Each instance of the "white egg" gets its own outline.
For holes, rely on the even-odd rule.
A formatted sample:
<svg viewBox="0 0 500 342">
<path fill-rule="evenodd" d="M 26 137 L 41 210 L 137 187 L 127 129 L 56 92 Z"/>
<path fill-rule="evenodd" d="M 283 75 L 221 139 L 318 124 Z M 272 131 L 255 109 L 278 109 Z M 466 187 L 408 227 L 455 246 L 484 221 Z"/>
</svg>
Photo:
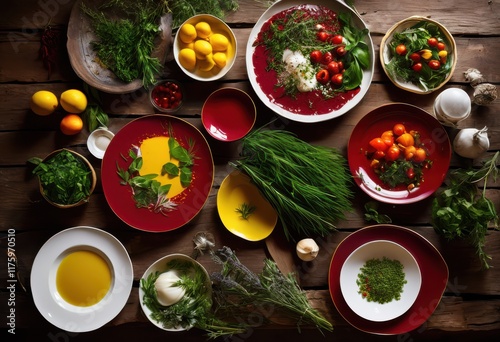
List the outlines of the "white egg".
<svg viewBox="0 0 500 342">
<path fill-rule="evenodd" d="M 157 279 L 155 283 L 155 287 L 157 294 L 157 299 L 160 304 L 164 306 L 169 306 L 174 304 L 181 300 L 185 293 L 185 291 L 182 287 L 173 285 L 181 279 L 178 276 L 176 271 L 171 270 L 161 274 Z"/>
<path fill-rule="evenodd" d="M 309 92 L 316 88 L 317 82 L 313 69 L 312 65 L 308 59 L 303 56 L 301 52 L 297 51 L 292 52 L 290 49 L 286 49 L 283 54 L 283 60 L 286 64 L 286 70 L 290 75 L 296 79 L 297 83 L 296 85 L 298 90 L 301 92 Z"/>
</svg>

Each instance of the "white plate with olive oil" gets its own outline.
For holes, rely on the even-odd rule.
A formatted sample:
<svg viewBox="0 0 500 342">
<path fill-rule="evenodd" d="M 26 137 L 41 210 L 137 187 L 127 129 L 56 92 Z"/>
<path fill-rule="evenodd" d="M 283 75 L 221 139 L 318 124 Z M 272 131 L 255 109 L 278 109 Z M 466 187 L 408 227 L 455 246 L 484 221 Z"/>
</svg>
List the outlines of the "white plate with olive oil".
<svg viewBox="0 0 500 342">
<path fill-rule="evenodd" d="M 34 301 L 37 308 L 44 318 L 55 326 L 69 332 L 85 332 L 95 330 L 112 320 L 124 307 L 130 295 L 133 279 L 133 267 L 128 253 L 120 241 L 110 234 L 100 229 L 86 226 L 79 226 L 64 230 L 54 235 L 41 247 L 34 261 L 31 273 L 31 287 Z"/>
</svg>

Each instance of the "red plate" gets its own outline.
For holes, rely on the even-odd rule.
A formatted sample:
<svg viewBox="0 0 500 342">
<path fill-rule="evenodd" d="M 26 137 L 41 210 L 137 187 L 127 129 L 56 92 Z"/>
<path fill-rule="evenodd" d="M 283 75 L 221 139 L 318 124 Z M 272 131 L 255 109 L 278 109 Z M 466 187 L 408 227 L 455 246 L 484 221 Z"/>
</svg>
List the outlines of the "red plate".
<svg viewBox="0 0 500 342">
<path fill-rule="evenodd" d="M 439 252 L 429 241 L 419 234 L 407 228 L 393 225 L 374 225 L 356 231 L 343 240 L 336 249 L 332 258 L 329 271 L 329 288 L 331 297 L 337 309 L 346 321 L 359 330 L 370 333 L 384 335 L 393 335 L 406 333 L 419 327 L 427 320 L 437 307 L 446 288 L 449 274 L 448 268 L 443 258 Z M 347 304 L 342 295 L 340 285 L 340 273 L 343 265 L 348 256 L 357 248 L 366 243 L 375 240 L 388 240 L 400 244 L 412 254 L 420 268 L 422 279 L 421 289 L 414 303 L 406 313 L 390 321 L 378 322 L 367 320 L 354 313 Z"/>
<path fill-rule="evenodd" d="M 348 146 L 348 159 L 351 172 L 358 186 L 366 193 L 374 199 L 382 202 L 394 204 L 404 204 L 413 203 L 424 199 L 433 194 L 442 184 L 446 176 L 449 167 L 451 156 L 451 147 L 449 138 L 445 130 L 436 118 L 418 107 L 402 103 L 394 103 L 379 107 L 370 112 L 361 119 L 355 127 L 351 135 Z M 424 181 L 410 192 L 405 189 L 390 189 L 383 184 L 370 166 L 370 160 L 365 156 L 365 152 L 369 145 L 370 140 L 381 135 L 385 131 L 392 129 L 396 123 L 402 123 L 409 130 L 419 131 L 422 141 L 429 153 L 429 158 L 433 163 L 431 168 L 424 171 Z"/>
<path fill-rule="evenodd" d="M 165 115 L 148 115 L 135 120 L 123 127 L 110 142 L 103 159 L 101 174 L 103 190 L 107 201 L 111 208 L 118 217 L 127 224 L 136 229 L 152 232 L 162 232 L 174 230 L 182 226 L 195 217 L 205 204 L 212 187 L 214 176 L 214 167 L 211 150 L 205 138 L 197 128 L 182 119 Z M 166 216 L 159 213 L 155 213 L 145 208 L 137 208 L 133 199 L 130 186 L 120 185 L 121 178 L 117 175 L 117 164 L 124 169 L 128 168 L 131 161 L 125 160 L 123 156 L 128 156 L 132 145 L 140 146 L 141 142 L 145 139 L 158 136 L 168 136 L 170 126 L 174 136 L 181 146 L 187 148 L 190 139 L 194 141 L 194 152 L 196 159 L 195 164 L 192 169 L 193 177 L 191 184 L 179 195 L 173 198 L 177 205 L 176 209 L 167 213 Z"/>
</svg>

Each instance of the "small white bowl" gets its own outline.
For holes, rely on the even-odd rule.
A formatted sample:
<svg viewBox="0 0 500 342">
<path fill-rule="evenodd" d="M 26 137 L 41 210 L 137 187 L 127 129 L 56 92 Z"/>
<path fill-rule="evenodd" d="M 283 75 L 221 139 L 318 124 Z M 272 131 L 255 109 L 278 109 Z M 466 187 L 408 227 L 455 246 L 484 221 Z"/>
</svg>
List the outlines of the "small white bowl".
<svg viewBox="0 0 500 342">
<path fill-rule="evenodd" d="M 471 100 L 467 92 L 459 88 L 448 88 L 439 94 L 435 100 L 433 109 L 436 117 L 442 124 L 447 126 L 456 127 L 459 122 L 469 117 L 471 112 Z"/>
<path fill-rule="evenodd" d="M 176 33 L 173 45 L 173 50 L 175 61 L 184 73 L 194 79 L 200 81 L 213 81 L 222 78 L 232 67 L 235 61 L 237 53 L 237 41 L 233 31 L 231 29 L 224 21 L 212 15 L 206 14 L 199 14 L 188 19 L 180 26 Z M 181 51 L 185 44 L 180 40 L 179 33 L 183 25 L 188 24 L 195 25 L 200 22 L 207 22 L 211 27 L 213 33 L 219 33 L 224 35 L 229 41 L 229 46 L 227 52 L 227 60 L 226 64 L 222 69 L 216 66 L 209 71 L 202 71 L 196 66 L 194 70 L 188 70 L 182 66 L 179 60 L 179 52 Z"/>
<path fill-rule="evenodd" d="M 371 321 L 380 322 L 388 321 L 396 318 L 404 314 L 414 303 L 420 291 L 421 285 L 421 274 L 420 269 L 416 261 L 410 252 L 400 245 L 391 241 L 383 240 L 376 240 L 364 244 L 353 251 L 345 261 L 340 274 L 340 285 L 342 294 L 347 304 L 356 314 L 363 318 Z M 403 291 L 399 300 L 393 300 L 387 303 L 381 304 L 377 302 L 370 302 L 364 298 L 358 293 L 359 288 L 356 282 L 361 269 L 368 260 L 373 259 L 381 259 L 385 257 L 392 260 L 397 260 L 401 262 L 407 283 L 403 287 Z"/>
<path fill-rule="evenodd" d="M 115 134 L 105 128 L 98 128 L 92 132 L 89 136 L 87 140 L 87 146 L 92 155 L 99 159 L 102 159 L 107 148 Z"/>
</svg>

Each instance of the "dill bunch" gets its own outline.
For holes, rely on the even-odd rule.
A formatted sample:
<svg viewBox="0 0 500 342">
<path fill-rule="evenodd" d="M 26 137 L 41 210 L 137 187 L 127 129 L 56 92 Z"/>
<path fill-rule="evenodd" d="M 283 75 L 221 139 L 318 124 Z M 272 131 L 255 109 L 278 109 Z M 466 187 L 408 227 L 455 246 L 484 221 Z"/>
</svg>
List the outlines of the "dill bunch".
<svg viewBox="0 0 500 342">
<path fill-rule="evenodd" d="M 322 146 L 315 146 L 301 140 L 292 133 L 282 130 L 264 130 L 260 129 L 253 132 L 243 139 L 242 148 L 239 160 L 230 163 L 248 175 L 277 212 L 288 240 L 298 240 L 305 237 L 316 236 L 324 236 L 336 230 L 335 222 L 346 217 L 345 213 L 352 210 L 351 200 L 353 196 L 351 189 L 352 179 L 346 167 L 346 160 L 336 149 Z"/>
<path fill-rule="evenodd" d="M 175 28 L 180 26 L 184 21 L 197 14 L 210 14 L 221 19 L 223 19 L 226 13 L 231 11 L 235 11 L 238 9 L 239 5 L 237 0 L 169 0 L 169 7 L 173 15 L 173 27 Z"/>
<path fill-rule="evenodd" d="M 225 313 L 234 319 L 264 307 L 263 315 L 283 314 L 297 322 L 297 326 L 304 325 L 312 325 L 328 331 L 334 330 L 332 324 L 310 305 L 305 294 L 298 284 L 293 274 L 283 275 L 279 270 L 275 262 L 269 259 L 265 260 L 262 272 L 258 276 L 241 263 L 233 251 L 227 246 L 212 253 L 213 261 L 223 266 L 222 270 L 211 275 L 213 283 L 214 297 L 217 304 L 217 314 Z"/>
<path fill-rule="evenodd" d="M 82 2 L 81 10 L 91 18 L 94 31 L 97 39 L 91 43 L 94 50 L 100 61 L 120 79 L 125 82 L 130 82 L 136 79 L 141 78 L 145 87 L 154 84 L 156 75 L 160 73 L 162 66 L 159 59 L 151 56 L 155 46 L 155 39 L 160 32 L 160 18 L 169 12 L 168 0 L 155 1 L 151 0 L 142 0 L 135 2 L 127 2 L 120 0 L 112 0 L 103 4 L 97 9 L 93 9 L 87 6 Z M 113 17 L 103 11 L 113 8 Z M 120 19 L 115 18 L 116 14 Z"/>
</svg>

